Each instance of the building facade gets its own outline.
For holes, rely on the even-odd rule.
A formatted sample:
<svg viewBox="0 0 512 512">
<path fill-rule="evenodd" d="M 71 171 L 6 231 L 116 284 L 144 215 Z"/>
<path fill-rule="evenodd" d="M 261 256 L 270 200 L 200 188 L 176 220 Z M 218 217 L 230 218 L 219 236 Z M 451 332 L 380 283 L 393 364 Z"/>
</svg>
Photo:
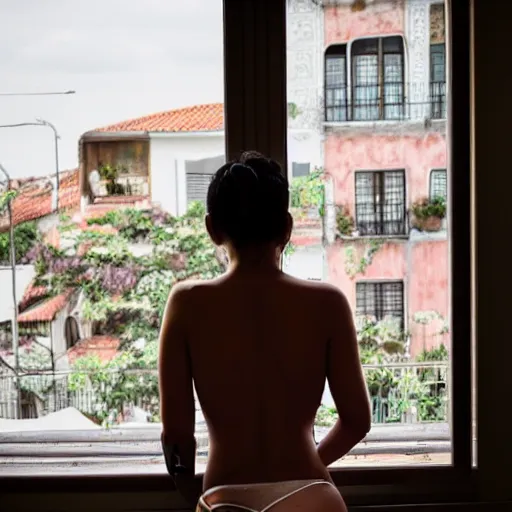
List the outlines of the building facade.
<svg viewBox="0 0 512 512">
<path fill-rule="evenodd" d="M 299 114 L 292 124 L 295 128 L 312 130 L 310 137 L 320 141 L 321 166 L 326 177 L 326 204 L 324 220 L 323 279 L 337 286 L 346 293 L 357 314 L 381 320 L 388 316 L 394 317 L 408 335 L 408 349 L 412 356 L 442 344 L 448 345 L 449 283 L 446 209 L 447 191 L 445 8 L 443 3 L 430 0 L 399 0 L 335 1 L 289 0 L 289 76 L 295 78 L 288 86 L 288 97 L 296 103 Z M 313 161 L 319 152 L 312 152 Z"/>
</svg>

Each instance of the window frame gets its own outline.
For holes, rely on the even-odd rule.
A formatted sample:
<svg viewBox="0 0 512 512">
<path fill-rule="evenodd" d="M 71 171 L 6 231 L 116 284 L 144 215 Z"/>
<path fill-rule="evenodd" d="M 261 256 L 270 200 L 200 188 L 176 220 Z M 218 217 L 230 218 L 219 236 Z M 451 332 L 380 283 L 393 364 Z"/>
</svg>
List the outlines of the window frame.
<svg viewBox="0 0 512 512">
<path fill-rule="evenodd" d="M 354 211 L 355 227 L 359 232 L 359 223 L 360 221 L 358 211 L 357 177 L 363 174 L 370 174 L 373 176 L 380 175 L 384 175 L 387 173 L 401 173 L 403 177 L 403 233 L 379 233 L 375 234 L 369 233 L 360 234 L 361 237 L 382 237 L 386 238 L 401 237 L 407 236 L 407 181 L 406 183 L 407 174 L 405 169 L 380 169 L 378 170 L 358 170 L 354 172 Z M 375 221 L 374 224 L 379 226 L 381 231 L 384 231 L 385 222 L 384 217 L 384 208 L 381 213 L 381 219 Z M 384 202 L 386 197 L 386 189 L 382 179 L 380 181 L 383 194 Z M 373 194 L 374 202 L 374 207 L 377 203 L 375 201 L 375 190 Z M 375 179 L 373 184 L 375 186 Z"/>
<path fill-rule="evenodd" d="M 329 469 L 334 483 L 340 487 L 349 505 L 368 504 L 428 503 L 476 500 L 476 470 L 472 468 L 471 405 L 471 362 L 470 342 L 472 333 L 471 240 L 470 167 L 470 51 L 470 0 L 452 1 L 446 25 L 449 42 L 447 56 L 448 82 L 456 93 L 448 98 L 450 142 L 449 155 L 449 220 L 452 236 L 450 241 L 452 314 L 452 390 L 457 399 L 452 402 L 452 442 L 453 464 L 445 466 L 352 468 Z M 257 149 L 280 161 L 286 170 L 286 114 L 286 0 L 224 0 L 225 66 L 225 91 L 226 157 L 231 158 L 245 148 Z M 111 504 L 113 510 L 121 510 L 119 492 L 126 493 L 125 509 L 133 509 L 138 502 L 140 509 L 183 509 L 183 501 L 176 496 L 174 484 L 168 475 L 130 475 L 117 474 L 105 476 L 28 476 L 0 477 L 0 488 L 8 488 L 12 496 L 29 497 L 36 502 L 49 494 L 52 500 L 49 510 L 69 506 L 69 492 L 78 493 L 74 499 L 104 507 Z M 149 504 L 148 491 L 155 499 Z M 456 192 L 450 185 L 457 182 Z"/>
<path fill-rule="evenodd" d="M 358 292 L 358 288 L 362 285 L 366 286 L 370 285 L 379 286 L 381 289 L 380 294 L 384 293 L 382 289 L 386 284 L 401 284 L 401 314 L 400 318 L 401 322 L 401 329 L 404 330 L 406 329 L 406 318 L 405 311 L 406 307 L 405 288 L 405 283 L 404 279 L 391 279 L 362 279 L 357 281 L 355 288 L 356 300 L 355 313 L 357 316 L 361 314 L 364 316 L 369 316 L 369 313 L 357 313 Z M 374 315 L 377 321 L 383 320 L 384 316 L 381 318 L 377 318 L 377 315 Z M 384 304 L 384 301 L 381 302 Z"/>
<path fill-rule="evenodd" d="M 433 178 L 436 172 L 437 173 L 444 173 L 445 177 L 445 188 L 446 186 L 445 194 L 443 198 L 446 201 L 448 197 L 448 176 L 447 169 L 445 168 L 435 168 L 430 171 L 429 175 L 428 192 L 428 196 L 431 201 L 435 197 L 432 193 L 433 185 Z"/>
<path fill-rule="evenodd" d="M 402 121 L 405 116 L 406 83 L 405 82 L 406 66 L 405 62 L 406 58 L 406 46 L 404 38 L 402 34 L 388 34 L 357 38 L 351 41 L 348 49 L 350 53 L 347 65 L 348 82 L 347 89 L 350 88 L 350 102 L 348 110 L 350 121 L 359 122 Z M 377 55 L 377 84 L 374 85 L 377 89 L 377 98 L 378 116 L 374 118 L 370 116 L 362 118 L 356 118 L 356 109 L 366 109 L 370 110 L 375 107 L 371 105 L 365 105 L 357 106 L 355 101 L 356 95 L 356 56 Z M 385 55 L 395 55 L 398 53 L 390 52 L 386 52 L 384 48 L 386 39 L 400 39 L 401 75 L 401 100 L 397 107 L 400 114 L 396 117 L 386 117 L 386 109 L 394 105 L 385 103 L 386 85 L 385 74 Z M 354 53 L 354 45 L 365 42 L 370 42 L 375 41 L 377 48 L 377 52 L 368 52 Z"/>
<path fill-rule="evenodd" d="M 323 84 L 324 94 L 324 122 L 328 123 L 345 122 L 350 121 L 351 117 L 350 112 L 351 112 L 349 98 L 350 85 L 348 53 L 349 47 L 348 43 L 332 44 L 325 50 L 323 55 L 324 73 L 324 80 Z M 344 72 L 345 76 L 345 85 L 333 87 L 333 86 L 328 87 L 328 70 L 327 61 L 341 58 L 343 57 Z M 327 90 L 337 90 L 340 89 L 345 91 L 344 97 L 345 95 L 344 105 L 333 105 L 329 104 Z M 336 111 L 339 109 L 344 115 L 344 119 L 337 121 L 339 120 L 328 119 L 328 112 Z M 343 49 L 343 52 L 334 53 L 338 48 Z"/>
</svg>

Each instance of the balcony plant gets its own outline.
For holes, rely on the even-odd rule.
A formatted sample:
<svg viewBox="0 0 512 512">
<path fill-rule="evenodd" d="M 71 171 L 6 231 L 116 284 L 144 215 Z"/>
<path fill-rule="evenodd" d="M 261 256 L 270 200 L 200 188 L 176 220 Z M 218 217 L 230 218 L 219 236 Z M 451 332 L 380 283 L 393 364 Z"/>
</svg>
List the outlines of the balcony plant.
<svg viewBox="0 0 512 512">
<path fill-rule="evenodd" d="M 337 205 L 336 210 L 336 218 L 337 236 L 352 236 L 355 228 L 353 219 L 348 210 L 345 206 L 341 205 Z"/>
<path fill-rule="evenodd" d="M 117 182 L 119 174 L 119 169 L 115 166 L 111 166 L 110 164 L 106 164 L 99 167 L 99 172 L 101 179 L 105 182 L 105 186 L 107 195 L 123 195 L 125 192 L 123 185 Z"/>
<path fill-rule="evenodd" d="M 411 210 L 413 217 L 413 227 L 421 231 L 432 232 L 441 230 L 442 222 L 446 215 L 446 202 L 444 198 L 440 197 L 436 197 L 434 198 L 423 198 L 413 203 Z"/>
</svg>

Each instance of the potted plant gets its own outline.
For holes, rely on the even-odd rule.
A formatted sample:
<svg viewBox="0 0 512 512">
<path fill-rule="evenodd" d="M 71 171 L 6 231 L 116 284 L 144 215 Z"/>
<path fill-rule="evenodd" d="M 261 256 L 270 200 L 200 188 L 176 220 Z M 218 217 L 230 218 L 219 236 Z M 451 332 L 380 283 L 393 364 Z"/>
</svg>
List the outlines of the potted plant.
<svg viewBox="0 0 512 512">
<path fill-rule="evenodd" d="M 347 208 L 341 204 L 336 207 L 336 217 L 337 235 L 341 237 L 342 236 L 352 236 L 354 231 L 354 220 L 350 215 Z"/>
<path fill-rule="evenodd" d="M 444 198 L 440 197 L 436 197 L 431 199 L 427 198 L 423 198 L 413 204 L 411 210 L 414 217 L 412 226 L 421 231 L 432 232 L 441 230 L 442 222 L 446 215 L 446 202 Z"/>
<path fill-rule="evenodd" d="M 108 195 L 124 195 L 124 188 L 121 184 L 117 183 L 117 179 L 119 175 L 118 168 L 109 164 L 105 164 L 100 167 L 99 172 L 100 176 L 103 181 Z"/>
</svg>

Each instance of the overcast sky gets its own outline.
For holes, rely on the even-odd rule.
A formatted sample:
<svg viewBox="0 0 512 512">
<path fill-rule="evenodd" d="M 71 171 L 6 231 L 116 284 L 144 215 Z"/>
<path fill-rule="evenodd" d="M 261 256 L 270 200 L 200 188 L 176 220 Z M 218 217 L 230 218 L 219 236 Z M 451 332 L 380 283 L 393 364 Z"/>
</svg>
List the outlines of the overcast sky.
<svg viewBox="0 0 512 512">
<path fill-rule="evenodd" d="M 38 117 L 45 118 L 55 124 L 61 134 L 60 147 L 61 170 L 77 166 L 77 141 L 82 132 L 104 125 L 156 112 L 195 104 L 223 101 L 222 0 L 1 0 L 0 5 L 0 92 L 27 92 L 65 90 L 77 90 L 76 95 L 19 97 L 0 96 L 0 125 L 31 121 Z M 52 133 L 48 128 L 26 127 L 13 129 L 0 128 L 0 161 L 14 177 L 21 177 L 51 174 L 55 169 Z"/>
</svg>

